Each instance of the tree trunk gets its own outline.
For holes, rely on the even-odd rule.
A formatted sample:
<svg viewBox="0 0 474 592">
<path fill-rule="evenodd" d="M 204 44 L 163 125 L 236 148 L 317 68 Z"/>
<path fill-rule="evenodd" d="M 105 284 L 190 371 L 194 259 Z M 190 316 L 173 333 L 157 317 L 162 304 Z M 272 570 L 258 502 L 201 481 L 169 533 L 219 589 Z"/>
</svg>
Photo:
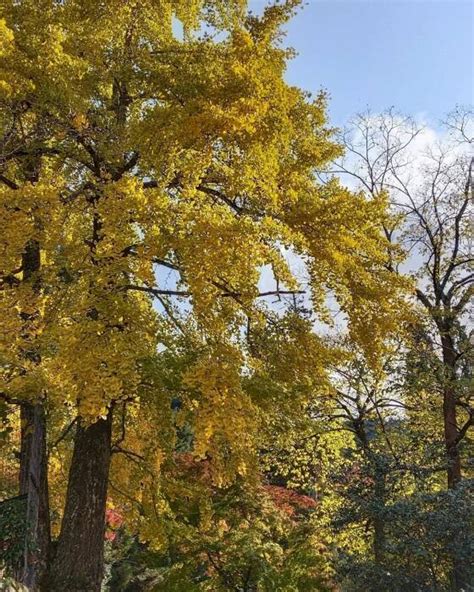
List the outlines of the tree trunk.
<svg viewBox="0 0 474 592">
<path fill-rule="evenodd" d="M 23 559 L 23 566 L 19 577 L 20 581 L 33 591 L 41 589 L 47 570 L 50 545 L 50 524 L 47 467 L 46 428 L 46 421 L 44 409 L 41 404 L 34 404 L 24 403 L 21 407 L 21 439 L 20 462 L 20 495 L 26 495 L 26 520 L 25 543 Z"/>
<path fill-rule="evenodd" d="M 69 476 L 65 508 L 56 552 L 51 571 L 48 591 L 53 592 L 100 592 L 103 575 L 103 559 L 106 501 L 111 452 L 112 411 L 106 417 L 89 426 L 79 423 L 76 434 Z"/>
<path fill-rule="evenodd" d="M 449 489 L 454 489 L 462 478 L 461 463 L 457 440 L 458 432 L 456 412 L 456 395 L 454 389 L 446 387 L 443 394 L 443 408 L 444 430 L 445 445 L 448 459 L 447 480 Z"/>
<path fill-rule="evenodd" d="M 448 462 L 447 475 L 448 489 L 455 489 L 462 480 L 462 469 L 459 449 L 456 398 L 457 394 L 455 385 L 456 377 L 456 354 L 453 339 L 447 330 L 441 337 L 444 369 L 443 402 L 444 436 Z M 462 554 L 462 542 L 455 541 L 453 556 L 453 569 L 451 574 L 452 590 L 458 592 L 467 591 L 471 584 L 469 563 Z"/>
<path fill-rule="evenodd" d="M 443 359 L 444 370 L 443 403 L 444 434 L 445 444 L 448 460 L 447 476 L 448 484 L 448 488 L 454 489 L 461 480 L 462 476 L 461 469 L 461 464 L 458 445 L 458 434 L 455 379 L 456 381 L 456 356 L 454 344 L 451 336 L 447 332 L 441 335 Z"/>
<path fill-rule="evenodd" d="M 359 445 L 365 457 L 372 467 L 374 479 L 374 488 L 373 495 L 376 502 L 377 508 L 372 517 L 372 521 L 374 529 L 373 544 L 373 550 L 375 563 L 379 566 L 383 565 L 385 557 L 386 538 L 385 527 L 385 517 L 379 508 L 385 508 L 386 488 L 386 470 L 383 458 L 372 451 L 367 434 L 364 420 L 361 416 L 352 421 L 354 429 L 357 436 Z"/>
<path fill-rule="evenodd" d="M 46 441 L 46 419 L 44 406 L 38 394 L 38 402 L 24 402 L 21 406 L 21 431 L 19 484 L 20 494 L 26 496 L 26 522 L 23 564 L 19 578 L 31 591 L 41 590 L 47 570 L 50 545 L 50 529 L 47 450 Z M 40 246 L 36 240 L 31 240 L 26 244 L 22 257 L 23 281 L 32 284 L 33 293 L 38 293 L 40 289 L 40 279 L 39 274 L 41 265 Z M 40 364 L 40 355 L 35 346 L 23 352 L 25 358 L 36 364 Z M 26 322 L 31 319 L 32 313 L 20 312 L 22 319 Z"/>
</svg>

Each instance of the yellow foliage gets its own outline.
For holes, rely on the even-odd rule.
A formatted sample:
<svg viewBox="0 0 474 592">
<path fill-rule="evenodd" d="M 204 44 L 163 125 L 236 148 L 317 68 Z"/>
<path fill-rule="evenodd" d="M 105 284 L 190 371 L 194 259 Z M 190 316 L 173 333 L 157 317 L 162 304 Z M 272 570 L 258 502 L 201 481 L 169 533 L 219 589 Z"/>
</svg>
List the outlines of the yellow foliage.
<svg viewBox="0 0 474 592">
<path fill-rule="evenodd" d="M 173 438 L 168 399 L 162 390 L 144 387 L 143 364 L 167 346 L 174 307 L 170 293 L 181 293 L 180 307 L 187 310 L 200 349 L 184 375 L 182 392 L 194 423 L 196 457 L 212 456 L 215 483 L 225 484 L 236 475 L 247 475 L 254 467 L 259 415 L 258 402 L 243 388 L 244 376 L 260 364 L 244 337 L 247 323 L 263 326 L 270 310 L 258 297 L 261 268 L 270 265 L 276 280 L 290 290 L 300 287 L 282 253 L 285 247 L 303 256 L 311 276 L 310 289 L 316 312 L 322 315 L 325 295 L 331 291 L 348 317 L 352 334 L 375 359 L 385 335 L 396 328 L 401 284 L 386 269 L 388 247 L 380 229 L 386 216 L 384 200 L 370 202 L 334 183 L 318 186 L 313 172 L 341 153 L 325 120 L 325 96 L 313 100 L 283 79 L 289 52 L 279 45 L 280 30 L 299 2 L 290 1 L 266 10 L 261 18 L 247 16 L 245 1 L 109 0 L 22 1 L 4 0 L 0 13 L 0 133 L 8 136 L 0 186 L 1 235 L 0 346 L 0 390 L 15 399 L 46 400 L 53 409 L 67 408 L 91 422 L 122 405 L 137 405 L 135 422 L 164 421 L 134 432 L 134 447 L 151 466 L 142 488 L 156 494 L 157 478 Z M 288 385 L 308 367 L 321 378 L 326 348 L 302 331 L 285 352 L 285 367 L 274 377 Z M 169 442 L 150 446 L 143 441 L 162 429 Z M 35 246 L 41 255 L 32 269 L 26 254 Z M 177 33 L 175 18 L 184 23 L 184 36 Z M 306 374 L 303 382 L 308 389 L 312 381 Z M 207 26 L 216 35 L 202 35 Z M 154 498 L 144 494 L 145 506 Z"/>
</svg>

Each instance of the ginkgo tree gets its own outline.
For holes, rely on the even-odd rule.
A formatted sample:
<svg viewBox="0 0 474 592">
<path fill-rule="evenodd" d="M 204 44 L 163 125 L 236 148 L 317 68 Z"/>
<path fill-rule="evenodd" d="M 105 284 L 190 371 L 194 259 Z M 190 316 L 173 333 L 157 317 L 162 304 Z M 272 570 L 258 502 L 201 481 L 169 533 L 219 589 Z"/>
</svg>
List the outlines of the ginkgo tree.
<svg viewBox="0 0 474 592">
<path fill-rule="evenodd" d="M 1 248 L 1 397 L 22 412 L 20 491 L 27 498 L 28 532 L 21 579 L 33 589 L 99 591 L 102 579 L 104 522 L 111 457 L 121 439 L 126 409 L 154 396 L 153 383 L 146 380 L 146 363 L 165 342 L 176 297 L 189 309 L 189 321 L 196 333 L 196 354 L 183 376 L 187 395 L 182 403 L 194 412 L 196 456 L 214 456 L 216 482 L 229 482 L 236 473 L 244 477 L 252 465 L 254 438 L 263 413 L 242 387 L 242 377 L 253 371 L 255 357 L 247 337 L 252 326 L 262 331 L 268 321 L 266 296 L 301 290 L 283 254 L 285 246 L 305 259 L 310 278 L 308 288 L 316 313 L 323 313 L 327 293 L 332 291 L 347 316 L 352 335 L 375 360 L 382 336 L 397 328 L 398 295 L 404 283 L 387 269 L 387 245 L 379 230 L 386 215 L 383 195 L 369 201 L 334 182 L 319 187 L 315 172 L 341 152 L 325 119 L 325 96 L 312 97 L 284 82 L 285 64 L 292 53 L 281 46 L 282 28 L 300 2 L 291 0 L 267 7 L 259 17 L 247 13 L 246 1 L 201 0 L 179 1 L 5 0 L 0 11 L 0 202 L 3 224 Z M 65 433 L 75 432 L 60 529 L 51 554 L 49 533 L 48 450 L 55 417 L 64 422 Z M 263 265 L 271 267 L 277 288 L 261 293 L 258 283 Z M 166 432 L 170 426 L 151 425 L 143 433 Z M 164 403 L 156 392 L 156 404 Z"/>
</svg>

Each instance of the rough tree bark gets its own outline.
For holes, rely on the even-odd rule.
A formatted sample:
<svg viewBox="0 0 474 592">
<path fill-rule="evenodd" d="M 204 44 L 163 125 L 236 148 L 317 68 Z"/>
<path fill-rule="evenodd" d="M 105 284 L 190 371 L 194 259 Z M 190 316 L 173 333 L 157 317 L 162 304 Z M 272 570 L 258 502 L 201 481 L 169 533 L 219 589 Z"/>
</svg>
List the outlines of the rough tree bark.
<svg viewBox="0 0 474 592">
<path fill-rule="evenodd" d="M 70 469 L 65 508 L 55 556 L 51 568 L 48 591 L 53 592 L 100 592 L 103 575 L 103 549 L 104 545 L 106 501 L 111 452 L 112 412 L 104 419 L 100 419 L 92 425 L 78 424 L 75 438 L 73 455 Z"/>
<path fill-rule="evenodd" d="M 46 419 L 44 407 L 40 397 L 36 402 L 25 402 L 21 404 L 21 436 L 19 486 L 20 494 L 26 496 L 26 528 L 22 571 L 19 575 L 20 581 L 33 591 L 41 589 L 47 572 L 50 546 L 50 527 L 46 432 Z M 32 282 L 34 292 L 38 291 L 40 287 L 39 273 L 40 269 L 40 247 L 37 241 L 29 241 L 26 246 L 22 258 L 23 278 L 25 282 Z M 40 359 L 39 353 L 34 349 L 24 352 L 25 357 L 31 361 L 39 363 Z M 21 313 L 25 321 L 29 320 L 29 314 Z"/>
<path fill-rule="evenodd" d="M 43 404 L 34 404 L 24 403 L 21 408 L 21 440 L 20 463 L 20 495 L 26 495 L 26 525 L 24 555 L 22 571 L 19 579 L 32 591 L 42 589 L 47 570 L 50 545 L 50 524 L 47 471 L 46 422 Z"/>
</svg>

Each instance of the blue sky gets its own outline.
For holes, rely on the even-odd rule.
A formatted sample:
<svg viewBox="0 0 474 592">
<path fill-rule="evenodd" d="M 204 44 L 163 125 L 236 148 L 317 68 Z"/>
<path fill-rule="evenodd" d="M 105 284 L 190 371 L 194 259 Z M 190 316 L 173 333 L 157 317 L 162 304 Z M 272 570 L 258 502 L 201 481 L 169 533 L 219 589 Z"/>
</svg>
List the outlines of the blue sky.
<svg viewBox="0 0 474 592">
<path fill-rule="evenodd" d="M 369 106 L 374 110 L 381 110 L 392 105 L 406 113 L 423 118 L 435 127 L 438 120 L 456 105 L 474 103 L 474 2 L 466 0 L 306 0 L 306 4 L 290 22 L 285 44 L 295 48 L 299 54 L 289 65 L 287 76 L 289 82 L 313 92 L 323 87 L 331 94 L 330 115 L 333 124 L 342 125 L 352 114 Z M 258 13 L 265 4 L 265 0 L 252 0 L 249 5 Z"/>
</svg>

